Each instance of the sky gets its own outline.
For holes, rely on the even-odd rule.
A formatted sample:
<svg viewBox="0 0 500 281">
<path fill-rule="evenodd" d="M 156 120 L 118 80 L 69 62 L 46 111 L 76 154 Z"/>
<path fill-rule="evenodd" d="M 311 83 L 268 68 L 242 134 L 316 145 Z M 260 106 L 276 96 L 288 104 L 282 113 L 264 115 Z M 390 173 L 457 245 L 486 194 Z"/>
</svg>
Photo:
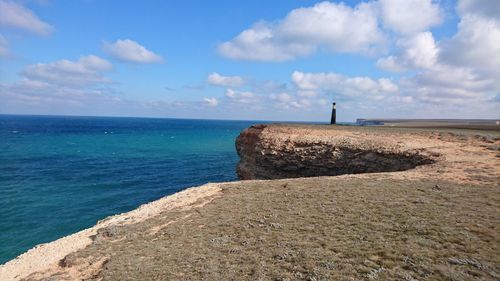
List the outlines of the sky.
<svg viewBox="0 0 500 281">
<path fill-rule="evenodd" d="M 353 121 L 357 118 L 500 118 L 500 0 L 411 0 L 331 1 L 294 0 L 204 1 L 185 0 L 179 1 L 57 0 L 0 0 L 0 114 L 80 115 L 85 116 L 119 116 L 286 121 L 329 121 L 332 101 L 337 102 L 337 120 Z"/>
</svg>

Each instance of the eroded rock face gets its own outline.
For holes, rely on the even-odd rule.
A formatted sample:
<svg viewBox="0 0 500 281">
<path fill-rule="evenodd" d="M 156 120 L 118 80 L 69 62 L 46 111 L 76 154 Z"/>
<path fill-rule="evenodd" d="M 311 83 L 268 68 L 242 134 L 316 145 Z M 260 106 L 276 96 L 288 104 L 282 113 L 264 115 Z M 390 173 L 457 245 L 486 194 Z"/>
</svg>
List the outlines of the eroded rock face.
<svg viewBox="0 0 500 281">
<path fill-rule="evenodd" d="M 367 131 L 346 130 L 341 127 L 314 126 L 301 126 L 257 125 L 244 130 L 236 140 L 236 147 L 240 160 L 236 170 L 240 179 L 271 179 L 320 176 L 332 176 L 346 174 L 400 171 L 411 169 L 420 165 L 434 163 L 438 155 L 429 154 L 423 149 L 408 147 L 399 144 L 395 138 L 385 138 L 378 134 Z"/>
</svg>

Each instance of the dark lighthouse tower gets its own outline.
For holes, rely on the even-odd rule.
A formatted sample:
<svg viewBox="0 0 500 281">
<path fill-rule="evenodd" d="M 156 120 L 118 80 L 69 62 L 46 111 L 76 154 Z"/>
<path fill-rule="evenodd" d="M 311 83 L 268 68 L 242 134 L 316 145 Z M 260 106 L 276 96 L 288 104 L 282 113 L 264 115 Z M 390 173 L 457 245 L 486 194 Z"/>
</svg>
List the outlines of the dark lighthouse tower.
<svg viewBox="0 0 500 281">
<path fill-rule="evenodd" d="M 333 102 L 332 111 L 330 124 L 336 124 L 336 104 L 337 103 Z"/>
</svg>

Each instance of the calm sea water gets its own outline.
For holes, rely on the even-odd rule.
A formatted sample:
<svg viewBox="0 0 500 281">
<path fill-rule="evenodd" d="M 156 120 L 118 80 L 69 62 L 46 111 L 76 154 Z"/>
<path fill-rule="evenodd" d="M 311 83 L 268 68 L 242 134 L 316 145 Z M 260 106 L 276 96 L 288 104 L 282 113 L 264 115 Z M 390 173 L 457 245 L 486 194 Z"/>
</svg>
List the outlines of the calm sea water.
<svg viewBox="0 0 500 281">
<path fill-rule="evenodd" d="M 51 241 L 91 226 L 104 217 L 131 210 L 142 204 L 176 192 L 185 188 L 209 182 L 231 181 L 236 179 L 235 169 L 238 159 L 235 149 L 234 141 L 239 132 L 255 122 L 135 118 L 16 116 L 0 115 L 0 265 L 37 244 Z"/>
</svg>

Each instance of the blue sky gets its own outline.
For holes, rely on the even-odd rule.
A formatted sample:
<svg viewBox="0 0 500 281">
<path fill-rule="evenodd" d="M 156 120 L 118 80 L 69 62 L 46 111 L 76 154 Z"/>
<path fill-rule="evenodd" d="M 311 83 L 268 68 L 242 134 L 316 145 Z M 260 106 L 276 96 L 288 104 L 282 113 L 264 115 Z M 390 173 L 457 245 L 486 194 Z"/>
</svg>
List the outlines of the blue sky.
<svg viewBox="0 0 500 281">
<path fill-rule="evenodd" d="M 337 100 L 340 121 L 351 121 L 359 117 L 452 118 L 500 118 L 500 75 L 500 37 L 500 1 L 481 0 L 439 1 L 426 0 L 332 1 L 285 0 L 272 1 L 30 1 L 0 0 L 0 114 L 45 114 L 119 116 L 144 116 L 190 118 L 328 121 L 331 102 Z"/>
</svg>

